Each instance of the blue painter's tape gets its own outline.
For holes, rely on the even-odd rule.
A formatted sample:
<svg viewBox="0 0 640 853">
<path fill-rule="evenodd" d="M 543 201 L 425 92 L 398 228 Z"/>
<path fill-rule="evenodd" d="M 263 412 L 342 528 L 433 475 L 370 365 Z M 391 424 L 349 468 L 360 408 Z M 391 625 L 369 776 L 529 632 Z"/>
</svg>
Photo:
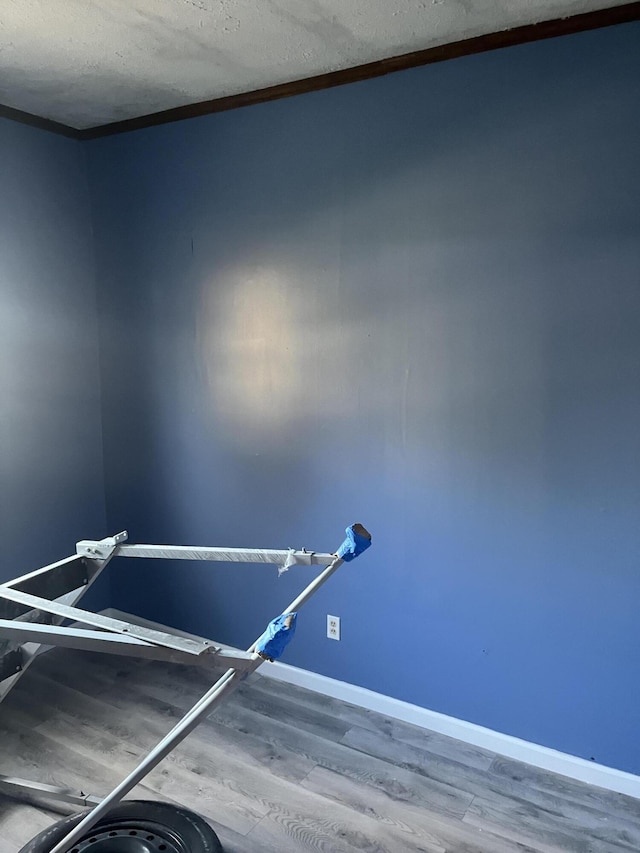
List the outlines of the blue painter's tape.
<svg viewBox="0 0 640 853">
<path fill-rule="evenodd" d="M 360 524 L 350 525 L 346 530 L 347 537 L 337 552 L 337 556 L 347 562 L 353 560 L 371 545 L 371 537 L 361 534 L 358 529 L 364 530 Z"/>
<path fill-rule="evenodd" d="M 258 640 L 256 646 L 256 652 L 269 659 L 276 660 L 281 656 L 287 645 L 293 637 L 295 632 L 297 617 L 297 612 L 283 614 L 277 617 L 270 622 L 262 636 Z"/>
</svg>

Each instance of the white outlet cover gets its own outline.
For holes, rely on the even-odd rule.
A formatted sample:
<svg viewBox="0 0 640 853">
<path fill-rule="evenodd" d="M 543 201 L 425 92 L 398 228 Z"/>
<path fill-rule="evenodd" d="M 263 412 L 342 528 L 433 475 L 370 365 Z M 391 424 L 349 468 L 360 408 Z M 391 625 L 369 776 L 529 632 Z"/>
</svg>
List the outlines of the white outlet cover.
<svg viewBox="0 0 640 853">
<path fill-rule="evenodd" d="M 327 615 L 327 636 L 329 639 L 340 640 L 340 617 L 335 616 Z"/>
</svg>

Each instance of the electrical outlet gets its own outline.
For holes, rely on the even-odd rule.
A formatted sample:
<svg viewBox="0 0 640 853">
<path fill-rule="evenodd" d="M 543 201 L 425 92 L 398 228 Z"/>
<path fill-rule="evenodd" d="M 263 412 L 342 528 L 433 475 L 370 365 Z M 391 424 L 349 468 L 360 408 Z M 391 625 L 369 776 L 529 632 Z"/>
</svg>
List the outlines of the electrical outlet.
<svg viewBox="0 0 640 853">
<path fill-rule="evenodd" d="M 327 615 L 327 637 L 336 640 L 340 640 L 340 617 L 335 616 Z"/>
</svg>

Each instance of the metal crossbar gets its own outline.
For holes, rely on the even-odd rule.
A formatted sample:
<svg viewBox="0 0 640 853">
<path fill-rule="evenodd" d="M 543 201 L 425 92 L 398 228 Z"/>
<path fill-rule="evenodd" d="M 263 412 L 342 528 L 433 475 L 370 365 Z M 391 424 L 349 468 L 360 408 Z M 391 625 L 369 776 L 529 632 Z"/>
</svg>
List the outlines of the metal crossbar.
<svg viewBox="0 0 640 853">
<path fill-rule="evenodd" d="M 317 565 L 326 566 L 331 564 L 334 555 L 326 553 L 319 553 L 297 550 L 287 550 L 224 548 L 134 544 L 121 546 L 118 550 L 118 557 L 130 557 L 159 559 L 262 563 L 282 565 L 289 560 L 289 565 Z M 79 543 L 80 553 L 84 552 L 84 543 Z"/>
</svg>

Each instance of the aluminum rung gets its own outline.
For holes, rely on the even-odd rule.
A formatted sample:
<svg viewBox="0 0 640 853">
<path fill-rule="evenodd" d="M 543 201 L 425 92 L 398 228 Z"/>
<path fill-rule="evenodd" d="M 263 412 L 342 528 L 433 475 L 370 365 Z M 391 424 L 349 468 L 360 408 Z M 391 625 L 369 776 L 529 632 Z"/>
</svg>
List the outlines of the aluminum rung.
<svg viewBox="0 0 640 853">
<path fill-rule="evenodd" d="M 167 633 L 152 630 L 83 610 L 54 602 L 4 587 L 0 586 L 0 598 L 6 599 L 10 601 L 81 623 L 119 634 L 123 634 L 143 640 L 155 645 L 163 646 L 181 651 L 191 655 L 198 655 L 212 651 L 213 644 L 207 641 L 197 642 L 193 640 L 177 637 Z"/>
<path fill-rule="evenodd" d="M 133 557 L 159 559 L 262 563 L 282 565 L 286 563 L 290 565 L 330 565 L 335 558 L 333 554 L 296 550 L 249 549 L 137 544 L 127 544 L 119 547 L 116 553 L 117 557 Z"/>
<path fill-rule="evenodd" d="M 47 599 L 54 600 L 88 583 L 89 575 L 87 562 L 83 557 L 76 554 L 70 557 L 10 581 L 2 585 L 3 586 Z"/>
<path fill-rule="evenodd" d="M 10 793 L 28 794 L 39 795 L 81 806 L 95 806 L 101 802 L 101 798 L 47 784 L 34 782 L 17 778 L 0 775 L 0 788 Z"/>
</svg>

